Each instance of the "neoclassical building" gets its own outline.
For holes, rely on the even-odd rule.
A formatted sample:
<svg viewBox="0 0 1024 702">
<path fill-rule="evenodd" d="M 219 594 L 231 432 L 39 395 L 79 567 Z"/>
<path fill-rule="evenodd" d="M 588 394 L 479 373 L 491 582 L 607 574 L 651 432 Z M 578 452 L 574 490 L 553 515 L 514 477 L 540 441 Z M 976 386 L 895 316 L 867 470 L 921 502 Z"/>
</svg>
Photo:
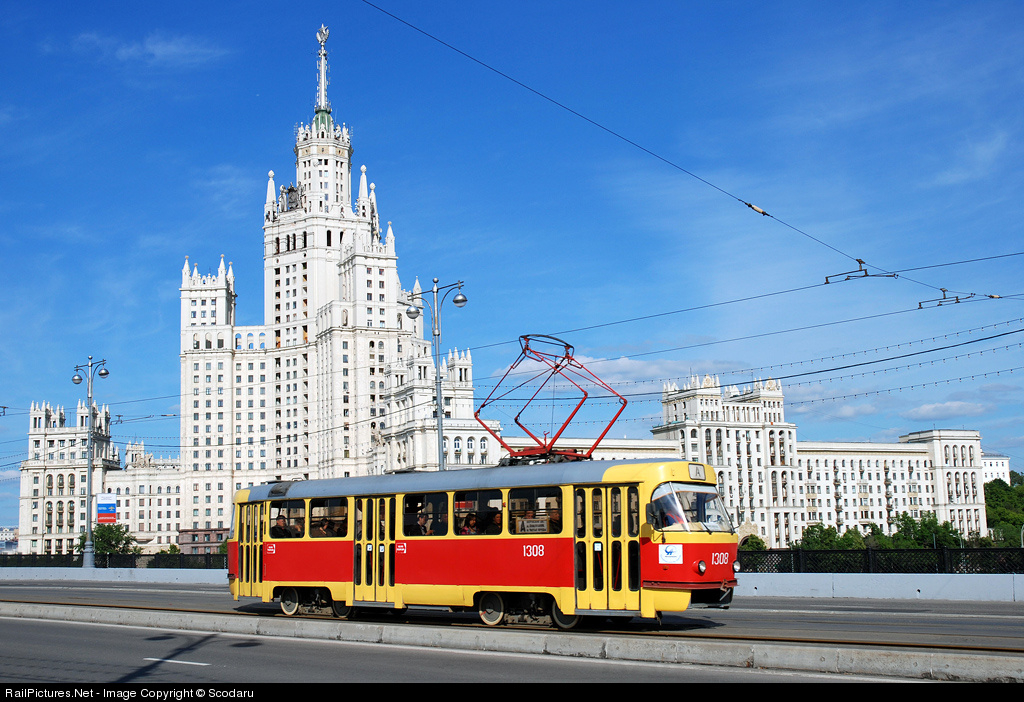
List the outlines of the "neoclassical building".
<svg viewBox="0 0 1024 702">
<path fill-rule="evenodd" d="M 770 547 L 784 547 L 801 538 L 802 531 L 810 524 L 821 523 L 844 531 L 856 525 L 863 533 L 872 522 L 891 534 L 897 514 L 906 513 L 918 519 L 924 511 L 935 512 L 940 521 L 950 521 L 962 534 L 987 533 L 983 486 L 987 469 L 979 432 L 971 430 L 926 430 L 902 435 L 897 443 L 797 441 L 797 425 L 785 420 L 782 384 L 771 379 L 744 386 L 722 387 L 716 377 L 693 378 L 681 388 L 671 383 L 662 390 L 663 421 L 651 430 L 656 438 L 675 442 L 682 457 L 715 465 L 721 491 L 737 525 L 750 524 Z M 1000 464 L 1008 477 L 1008 460 Z"/>
<path fill-rule="evenodd" d="M 396 235 L 391 222 L 381 223 L 376 188 L 361 165 L 353 181 L 353 149 L 348 126 L 335 120 L 328 96 L 327 28 L 317 33 L 319 44 L 317 93 L 312 120 L 297 127 L 294 146 L 295 180 L 277 187 L 271 170 L 263 208 L 264 297 L 262 326 L 236 324 L 235 270 L 222 256 L 215 268 L 203 273 L 198 262 L 185 259 L 180 283 L 180 458 L 156 459 L 134 446 L 124 471 L 113 459 L 96 468 L 96 492 L 122 491 L 123 519 L 149 548 L 172 543 L 180 531 L 204 535 L 228 527 L 232 498 L 236 489 L 267 481 L 352 476 L 395 471 L 437 469 L 436 411 L 444 411 L 446 462 L 454 465 L 495 463 L 499 457 L 488 433 L 474 420 L 472 358 L 468 351 L 451 350 L 435 368 L 422 314 L 413 320 L 404 313 L 411 304 L 423 309 L 419 280 L 406 290 L 399 279 Z M 23 496 L 22 534 L 58 505 L 35 500 L 42 512 L 31 512 Z M 34 540 L 39 553 L 69 548 L 71 536 Z M 64 481 L 85 467 L 70 468 L 81 452 L 67 449 Z M 23 469 L 23 480 L 42 478 L 31 458 Z M 442 374 L 442 399 L 435 402 L 435 375 Z M 22 484 L 22 495 L 46 488 Z M 45 447 L 51 436 L 29 437 Z M 84 523 L 84 506 L 71 526 Z M 102 437 L 109 445 L 109 429 L 104 423 Z"/>
<path fill-rule="evenodd" d="M 318 86 L 312 121 L 298 125 L 294 148 L 296 180 L 277 186 L 271 170 L 263 209 L 264 325 L 235 325 L 234 267 L 221 261 L 216 271 L 202 276 L 197 265 L 187 261 L 181 272 L 182 467 L 187 472 L 222 474 L 226 498 L 239 486 L 274 480 L 378 474 L 386 471 L 437 469 L 433 362 L 422 316 L 414 320 L 404 314 L 409 305 L 422 306 L 418 279 L 409 291 L 402 287 L 397 266 L 396 236 L 391 223 L 381 224 L 375 183 L 369 183 L 365 165 L 353 183 L 353 148 L 347 125 L 335 121 L 328 97 L 327 29 L 319 31 Z M 486 463 L 489 452 L 486 432 L 472 420 L 472 361 L 468 352 L 451 352 L 441 365 L 447 440 L 460 447 L 451 451 L 451 462 Z M 207 521 L 201 513 L 198 528 L 208 528 Z"/>
<path fill-rule="evenodd" d="M 32 403 L 30 408 L 27 459 L 23 461 L 20 470 L 19 529 L 19 553 L 74 553 L 80 534 L 85 531 L 86 518 L 88 430 L 89 408 L 80 400 L 73 415 L 63 408 L 45 403 Z M 110 436 L 110 413 L 108 407 L 93 405 L 93 486 L 96 493 L 102 489 L 105 475 L 121 470 L 120 455 Z"/>
</svg>

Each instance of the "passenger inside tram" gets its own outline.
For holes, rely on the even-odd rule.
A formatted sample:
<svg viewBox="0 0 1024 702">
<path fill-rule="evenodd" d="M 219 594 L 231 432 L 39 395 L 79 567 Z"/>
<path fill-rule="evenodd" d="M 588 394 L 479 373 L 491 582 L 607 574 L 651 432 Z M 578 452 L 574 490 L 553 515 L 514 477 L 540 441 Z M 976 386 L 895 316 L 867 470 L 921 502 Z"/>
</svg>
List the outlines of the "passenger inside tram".
<svg viewBox="0 0 1024 702">
<path fill-rule="evenodd" d="M 284 515 L 278 515 L 274 524 L 271 528 L 270 533 L 271 538 L 289 538 L 293 536 L 287 525 L 287 521 Z"/>
</svg>

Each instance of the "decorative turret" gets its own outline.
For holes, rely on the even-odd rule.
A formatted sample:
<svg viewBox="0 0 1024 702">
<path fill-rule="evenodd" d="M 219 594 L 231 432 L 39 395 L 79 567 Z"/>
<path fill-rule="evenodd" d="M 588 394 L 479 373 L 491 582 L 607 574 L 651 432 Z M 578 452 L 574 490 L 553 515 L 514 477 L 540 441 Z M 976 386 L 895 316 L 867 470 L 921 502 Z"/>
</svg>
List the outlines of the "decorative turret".
<svg viewBox="0 0 1024 702">
<path fill-rule="evenodd" d="M 377 210 L 377 206 L 375 192 L 375 184 L 371 182 L 370 186 L 369 205 L 369 214 L 371 226 L 371 239 L 375 242 L 379 242 L 379 238 L 381 231 L 379 224 L 379 216 Z"/>
<path fill-rule="evenodd" d="M 369 213 L 369 203 L 370 203 L 367 183 L 366 170 L 366 166 L 362 165 L 360 169 L 361 174 L 360 177 L 357 203 L 356 208 L 357 215 L 361 217 L 368 217 Z"/>
</svg>

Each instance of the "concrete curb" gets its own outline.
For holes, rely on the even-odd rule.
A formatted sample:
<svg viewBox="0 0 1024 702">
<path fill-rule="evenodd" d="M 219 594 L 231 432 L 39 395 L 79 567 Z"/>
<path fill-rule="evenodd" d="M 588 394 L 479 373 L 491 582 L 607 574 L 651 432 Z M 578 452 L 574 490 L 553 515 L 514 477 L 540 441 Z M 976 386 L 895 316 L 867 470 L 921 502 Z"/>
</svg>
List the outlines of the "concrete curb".
<svg viewBox="0 0 1024 702">
<path fill-rule="evenodd" d="M 293 618 L 181 613 L 73 606 L 0 603 L 0 616 L 251 635 L 344 641 L 362 643 L 578 657 L 609 660 L 707 665 L 845 674 L 875 675 L 935 680 L 985 682 L 1024 682 L 1024 657 L 1012 655 L 913 651 L 819 645 L 739 643 L 563 633 L 473 628 L 450 628 L 425 625 L 405 626 Z"/>
</svg>

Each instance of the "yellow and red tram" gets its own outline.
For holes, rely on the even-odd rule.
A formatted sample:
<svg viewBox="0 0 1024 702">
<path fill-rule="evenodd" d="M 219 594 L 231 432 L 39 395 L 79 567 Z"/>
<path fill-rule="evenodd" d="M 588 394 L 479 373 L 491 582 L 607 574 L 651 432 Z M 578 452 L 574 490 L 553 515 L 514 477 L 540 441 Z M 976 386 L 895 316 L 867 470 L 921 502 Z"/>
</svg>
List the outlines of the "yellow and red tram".
<svg viewBox="0 0 1024 702">
<path fill-rule="evenodd" d="M 485 623 L 552 621 L 558 628 L 573 628 L 583 616 L 654 618 L 698 604 L 728 606 L 736 583 L 737 538 L 716 487 L 714 470 L 698 462 L 591 461 L 264 484 L 236 492 L 233 526 L 228 543 L 230 588 L 234 597 L 258 597 L 267 603 L 278 598 L 285 614 L 326 609 L 344 618 L 356 608 L 426 606 L 445 606 L 457 611 L 476 611 Z"/>
</svg>

